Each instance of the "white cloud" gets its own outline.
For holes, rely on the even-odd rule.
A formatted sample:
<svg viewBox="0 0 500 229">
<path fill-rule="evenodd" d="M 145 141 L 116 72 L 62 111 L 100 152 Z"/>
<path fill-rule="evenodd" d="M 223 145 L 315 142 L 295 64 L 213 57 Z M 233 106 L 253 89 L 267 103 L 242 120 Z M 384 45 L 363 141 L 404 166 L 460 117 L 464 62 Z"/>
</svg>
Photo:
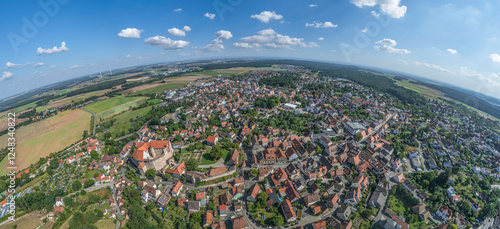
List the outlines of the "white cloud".
<svg viewBox="0 0 500 229">
<path fill-rule="evenodd" d="M 172 10 L 175 12 L 181 12 L 182 10 L 182 8 L 178 8 L 176 9 Z"/>
<path fill-rule="evenodd" d="M 75 69 L 81 67 L 77 64 L 73 65 L 68 68 L 71 70 L 71 69 Z"/>
<path fill-rule="evenodd" d="M 458 53 L 457 50 L 451 49 L 446 49 L 446 51 L 454 55 Z"/>
<path fill-rule="evenodd" d="M 0 77 L 0 81 L 2 81 L 10 78 L 14 76 L 14 74 L 10 72 L 6 71 L 4 71 L 1 78 Z"/>
<path fill-rule="evenodd" d="M 130 54 L 127 54 L 126 57 L 128 59 L 132 57 Z"/>
<path fill-rule="evenodd" d="M 363 28 L 365 29 L 361 30 L 361 32 L 365 33 L 369 30 L 367 28 Z"/>
<path fill-rule="evenodd" d="M 308 47 L 318 47 L 317 43 L 310 42 L 312 43 L 306 44 L 303 40 L 303 38 L 296 38 L 290 37 L 286 35 L 282 35 L 277 33 L 272 29 L 267 29 L 259 31 L 257 35 L 250 36 L 248 37 L 244 37 L 240 39 L 243 42 L 236 42 L 233 44 L 235 47 L 246 48 L 251 48 L 274 49 L 291 49 L 291 46 Z"/>
<path fill-rule="evenodd" d="M 213 39 L 211 43 L 201 48 L 202 51 L 215 52 L 219 52 L 223 50 L 224 48 L 223 44 L 221 39 Z"/>
<path fill-rule="evenodd" d="M 371 11 L 371 14 L 375 17 L 377 18 L 381 15 L 375 11 Z"/>
<path fill-rule="evenodd" d="M 333 23 L 329 21 L 324 21 L 326 22 L 319 22 L 307 23 L 307 21 L 305 27 L 324 28 L 335 28 L 339 26 L 337 24 L 333 24 Z"/>
<path fill-rule="evenodd" d="M 57 65 L 52 65 L 48 67 L 52 69 L 57 67 L 55 66 Z"/>
<path fill-rule="evenodd" d="M 395 46 L 397 45 L 396 41 L 388 38 L 385 38 L 383 39 L 374 43 L 379 44 L 381 44 L 391 46 Z"/>
<path fill-rule="evenodd" d="M 219 31 L 215 33 L 215 35 L 217 38 L 224 39 L 224 40 L 231 39 L 233 36 L 231 32 L 229 31 L 223 30 L 219 30 Z"/>
<path fill-rule="evenodd" d="M 311 4 L 308 6 L 312 8 L 317 7 L 317 4 Z"/>
<path fill-rule="evenodd" d="M 408 62 L 404 60 L 399 59 L 398 61 L 397 59 L 397 61 L 402 63 L 406 65 L 408 64 Z"/>
<path fill-rule="evenodd" d="M 408 8 L 404 5 L 400 5 L 401 0 L 350 0 L 350 2 L 358 7 L 362 8 L 363 7 L 372 7 L 379 6 L 380 10 L 384 13 L 388 15 L 393 18 L 403 18 Z M 372 12 L 373 16 L 378 14 L 373 11 Z"/>
<path fill-rule="evenodd" d="M 214 19 L 216 15 L 211 13 L 208 13 L 208 12 L 204 14 L 204 16 L 211 20 L 213 20 Z"/>
<path fill-rule="evenodd" d="M 395 48 L 393 47 L 397 45 L 396 41 L 391 39 L 385 38 L 385 39 L 375 42 L 377 44 L 382 44 L 378 46 L 374 46 L 374 49 L 377 50 L 385 52 L 403 54 L 409 54 L 412 52 L 406 49 L 401 49 Z"/>
<path fill-rule="evenodd" d="M 271 19 L 278 20 L 280 20 L 284 17 L 281 15 L 275 13 L 277 12 L 273 11 L 264 11 L 259 14 L 251 15 L 251 18 L 255 18 L 260 21 L 264 23 L 268 23 Z"/>
<path fill-rule="evenodd" d="M 184 26 L 182 30 L 174 27 L 175 28 L 168 29 L 168 31 L 169 35 L 174 36 L 186 36 L 186 33 L 185 32 L 191 31 L 191 28 L 188 26 Z"/>
<path fill-rule="evenodd" d="M 65 52 L 69 50 L 66 46 L 66 42 L 61 42 L 61 47 L 58 47 L 54 46 L 53 48 L 49 49 L 44 49 L 40 47 L 38 47 L 37 52 L 38 55 L 49 54 Z"/>
<path fill-rule="evenodd" d="M 156 46 L 158 46 L 166 50 L 179 50 L 188 46 L 189 46 L 190 42 L 185 41 L 181 40 L 172 40 L 172 39 L 157 35 L 157 36 L 152 37 L 145 39 L 145 43 L 149 45 Z"/>
<path fill-rule="evenodd" d="M 20 66 L 20 64 L 16 64 L 11 62 L 7 62 L 6 65 L 7 68 L 13 68 L 19 66 Z"/>
<path fill-rule="evenodd" d="M 455 73 L 449 70 L 434 64 L 423 63 L 415 61 L 414 63 L 415 65 L 425 67 L 434 70 L 444 72 L 450 74 L 455 75 Z"/>
<path fill-rule="evenodd" d="M 498 54 L 492 54 L 488 57 L 494 62 L 500 63 L 500 55 Z"/>
<path fill-rule="evenodd" d="M 318 40 L 322 41 L 323 39 L 324 41 L 324 37 L 319 37 Z"/>
<path fill-rule="evenodd" d="M 140 38 L 140 35 L 143 30 L 140 30 L 136 28 L 128 28 L 120 31 L 117 35 L 122 38 Z"/>
<path fill-rule="evenodd" d="M 42 62 L 38 62 L 34 64 L 33 67 L 39 67 L 44 65 L 46 64 Z"/>
</svg>

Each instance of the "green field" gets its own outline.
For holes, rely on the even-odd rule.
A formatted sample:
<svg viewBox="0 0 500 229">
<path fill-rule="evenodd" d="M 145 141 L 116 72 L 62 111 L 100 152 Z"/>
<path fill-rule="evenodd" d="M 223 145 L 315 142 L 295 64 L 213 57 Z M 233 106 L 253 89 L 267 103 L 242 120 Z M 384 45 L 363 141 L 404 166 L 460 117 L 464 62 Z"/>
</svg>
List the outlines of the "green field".
<svg viewBox="0 0 500 229">
<path fill-rule="evenodd" d="M 210 148 L 207 152 L 202 155 L 201 160 L 202 158 L 201 165 L 210 165 L 215 163 L 219 160 L 215 160 L 210 156 L 209 151 L 210 153 Z M 223 149 L 222 152 L 222 159 L 224 160 L 226 159 L 229 152 Z"/>
<path fill-rule="evenodd" d="M 118 106 L 139 99 L 144 98 L 142 97 L 115 97 L 102 101 L 101 101 L 85 106 L 84 108 L 93 112 L 96 113 L 96 114 Z"/>
<path fill-rule="evenodd" d="M 436 99 L 446 99 L 443 93 L 439 91 L 429 88 L 426 87 L 421 85 L 415 84 L 405 80 L 406 81 L 397 81 L 397 83 L 396 84 L 408 89 L 412 90 L 421 94 L 429 98 Z"/>
<path fill-rule="evenodd" d="M 115 219 L 103 219 L 101 220 L 100 220 L 94 224 L 98 229 L 102 229 L 115 228 L 116 224 L 112 221 Z"/>
<path fill-rule="evenodd" d="M 151 99 L 146 102 L 149 104 L 155 105 L 161 103 L 161 100 L 159 99 Z"/>
<path fill-rule="evenodd" d="M 122 112 L 131 108 L 132 107 L 136 107 L 145 102 L 147 98 L 140 98 L 129 102 L 125 103 L 115 107 L 113 107 L 109 109 L 97 114 L 97 118 L 99 119 L 109 117 L 113 115 L 118 114 Z"/>
<path fill-rule="evenodd" d="M 161 85 L 154 87 L 138 91 L 137 90 L 134 94 L 142 93 L 143 94 L 154 94 L 161 93 L 168 90 L 171 90 L 183 87 L 187 85 L 188 84 L 180 83 L 170 83 L 162 85 Z"/>
<path fill-rule="evenodd" d="M 130 119 L 136 119 L 134 118 L 143 116 L 149 112 L 152 108 L 153 107 L 147 107 L 136 110 L 133 110 L 124 112 L 114 117 L 116 121 L 113 126 L 108 130 L 111 132 L 117 132 L 122 130 L 127 129 L 130 127 Z"/>
</svg>

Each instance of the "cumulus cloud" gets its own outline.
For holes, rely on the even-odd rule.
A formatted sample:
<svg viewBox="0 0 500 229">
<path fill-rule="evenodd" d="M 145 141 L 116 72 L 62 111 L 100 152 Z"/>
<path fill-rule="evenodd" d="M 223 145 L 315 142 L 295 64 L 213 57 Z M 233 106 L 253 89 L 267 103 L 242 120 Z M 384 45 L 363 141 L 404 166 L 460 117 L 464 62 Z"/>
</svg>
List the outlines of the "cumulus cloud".
<svg viewBox="0 0 500 229">
<path fill-rule="evenodd" d="M 48 67 L 52 69 L 57 67 L 55 66 L 57 65 L 52 65 Z"/>
<path fill-rule="evenodd" d="M 66 46 L 66 42 L 61 42 L 61 47 L 57 47 L 55 46 L 52 48 L 48 49 L 44 49 L 40 47 L 38 47 L 37 52 L 38 55 L 49 54 L 65 52 L 69 50 Z"/>
<path fill-rule="evenodd" d="M 0 77 L 0 81 L 2 81 L 13 77 L 14 75 L 13 73 L 6 71 L 4 71 L 1 78 Z"/>
<path fill-rule="evenodd" d="M 425 67 L 434 70 L 444 72 L 450 74 L 455 75 L 455 73 L 449 70 L 434 64 L 423 63 L 415 61 L 414 63 L 415 65 Z"/>
<path fill-rule="evenodd" d="M 317 7 L 317 4 L 311 4 L 308 6 L 312 8 Z"/>
<path fill-rule="evenodd" d="M 266 29 L 258 32 L 258 34 L 252 36 L 246 37 L 239 39 L 243 42 L 235 42 L 233 45 L 240 48 L 251 48 L 274 49 L 291 49 L 291 46 L 308 47 L 319 47 L 315 42 L 305 43 L 303 38 L 296 38 L 290 37 L 286 35 L 282 35 L 277 33 L 272 29 Z"/>
<path fill-rule="evenodd" d="M 126 57 L 128 59 L 132 57 L 130 54 L 127 54 Z"/>
<path fill-rule="evenodd" d="M 367 33 L 368 29 L 366 28 L 365 28 L 361 30 L 361 32 L 366 33 Z"/>
<path fill-rule="evenodd" d="M 451 49 L 446 49 L 446 51 L 454 55 L 458 53 L 457 50 Z"/>
<path fill-rule="evenodd" d="M 377 46 L 374 46 L 374 49 L 380 51 L 391 53 L 405 54 L 409 54 L 412 52 L 406 49 L 400 49 L 393 47 L 397 45 L 396 41 L 391 39 L 385 38 L 385 39 L 375 42 L 377 44 L 381 44 Z"/>
<path fill-rule="evenodd" d="M 229 31 L 224 30 L 220 30 L 216 32 L 215 35 L 217 38 L 224 39 L 224 40 L 231 39 L 233 36 L 231 32 Z"/>
<path fill-rule="evenodd" d="M 337 24 L 333 24 L 333 23 L 329 21 L 324 21 L 326 22 L 319 22 L 307 23 L 306 21 L 305 27 L 323 28 L 335 28 L 339 26 Z"/>
<path fill-rule="evenodd" d="M 322 41 L 323 39 L 324 41 L 324 37 L 319 37 L 318 40 Z"/>
<path fill-rule="evenodd" d="M 166 50 L 179 50 L 188 46 L 189 46 L 190 42 L 185 41 L 181 40 L 172 40 L 172 39 L 157 35 L 157 36 L 152 37 L 145 39 L 145 43 L 149 45 L 156 46 L 160 47 Z"/>
<path fill-rule="evenodd" d="M 44 65 L 46 64 L 42 62 L 38 62 L 34 64 L 33 67 L 39 67 Z"/>
<path fill-rule="evenodd" d="M 11 62 L 7 62 L 6 65 L 7 68 L 13 68 L 19 66 L 20 66 L 20 64 L 16 64 Z"/>
<path fill-rule="evenodd" d="M 264 23 L 268 23 L 271 19 L 277 20 L 281 20 L 283 17 L 283 16 L 278 14 L 274 11 L 264 11 L 259 14 L 251 15 L 251 18 L 254 18 Z"/>
<path fill-rule="evenodd" d="M 172 10 L 175 12 L 181 12 L 182 10 L 182 8 L 178 8 L 176 9 Z"/>
<path fill-rule="evenodd" d="M 188 26 L 184 26 L 183 29 L 179 29 L 174 27 L 175 28 L 168 29 L 168 31 L 169 35 L 174 36 L 186 36 L 186 32 L 191 31 L 191 28 Z"/>
<path fill-rule="evenodd" d="M 140 35 L 143 30 L 140 30 L 136 28 L 129 28 L 121 30 L 118 34 L 117 33 L 118 37 L 127 38 L 140 38 Z"/>
<path fill-rule="evenodd" d="M 397 45 L 396 41 L 391 39 L 386 38 L 384 39 L 383 39 L 374 43 L 379 44 L 381 44 L 391 46 L 395 46 Z"/>
<path fill-rule="evenodd" d="M 488 57 L 494 62 L 500 63 L 500 55 L 498 54 L 492 54 Z"/>
<path fill-rule="evenodd" d="M 204 14 L 204 16 L 211 20 L 213 20 L 214 19 L 216 15 L 211 13 L 208 13 L 208 12 Z"/>
<path fill-rule="evenodd" d="M 211 43 L 201 48 L 202 51 L 215 52 L 219 52 L 223 50 L 224 48 L 223 44 L 221 39 L 213 39 Z"/>
<path fill-rule="evenodd" d="M 407 10 L 407 6 L 403 5 L 400 5 L 401 0 L 350 0 L 350 2 L 358 7 L 362 8 L 363 7 L 374 7 L 378 6 L 380 9 L 380 11 L 388 15 L 393 18 L 403 18 Z M 378 17 L 377 12 L 376 14 L 373 10 L 372 13 L 373 15 Z"/>
</svg>

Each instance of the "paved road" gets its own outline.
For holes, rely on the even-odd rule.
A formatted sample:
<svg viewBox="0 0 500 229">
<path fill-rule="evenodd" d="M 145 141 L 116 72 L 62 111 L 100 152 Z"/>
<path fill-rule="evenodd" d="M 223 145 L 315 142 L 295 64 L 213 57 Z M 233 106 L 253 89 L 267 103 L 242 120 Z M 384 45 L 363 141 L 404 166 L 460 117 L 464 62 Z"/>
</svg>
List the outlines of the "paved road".
<svg viewBox="0 0 500 229">
<path fill-rule="evenodd" d="M 81 109 L 92 114 L 94 116 L 94 120 L 93 135 L 97 134 L 95 132 L 96 128 L 96 124 L 98 120 L 97 121 L 97 117 L 95 113 L 91 111 L 87 110 L 83 108 L 79 108 Z"/>
<path fill-rule="evenodd" d="M 493 191 L 493 189 L 500 189 L 500 185 L 491 185 Z"/>
<path fill-rule="evenodd" d="M 372 130 L 372 132 L 364 137 L 360 142 L 359 140 L 359 143 L 363 142 L 371 136 L 378 132 L 378 130 L 382 127 L 397 114 L 395 113 L 394 113 L 381 124 L 379 126 Z"/>
<path fill-rule="evenodd" d="M 479 227 L 477 228 L 480 229 L 488 229 L 492 228 L 492 227 L 494 224 L 494 219 L 492 218 L 486 218 L 483 222 L 483 224 Z"/>
</svg>

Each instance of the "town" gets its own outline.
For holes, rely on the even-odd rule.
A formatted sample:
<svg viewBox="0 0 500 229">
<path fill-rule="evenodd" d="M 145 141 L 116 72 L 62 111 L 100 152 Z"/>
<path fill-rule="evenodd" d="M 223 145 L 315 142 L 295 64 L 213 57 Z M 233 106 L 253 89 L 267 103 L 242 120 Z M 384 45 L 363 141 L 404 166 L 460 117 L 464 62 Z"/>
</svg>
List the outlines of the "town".
<svg viewBox="0 0 500 229">
<path fill-rule="evenodd" d="M 103 218 L 111 218 L 118 228 L 235 228 L 322 228 L 404 228 L 480 228 L 485 229 L 500 225 L 500 172 L 499 133 L 494 131 L 488 123 L 498 124 L 461 105 L 437 99 L 426 99 L 424 104 L 408 106 L 394 96 L 341 77 L 326 77 L 305 67 L 282 64 L 271 70 L 255 70 L 239 75 L 216 75 L 191 82 L 184 87 L 157 94 L 155 98 L 161 100 L 145 116 L 132 120 L 141 127 L 133 133 L 117 138 L 107 130 L 112 124 L 98 124 L 96 133 L 73 145 L 70 149 L 41 160 L 38 165 L 20 172 L 15 177 L 24 184 L 43 176 L 41 183 L 16 193 L 17 210 L 42 217 L 53 228 L 59 228 L 68 220 L 70 225 L 94 223 Z M 8 204 L 5 198 L 1 203 L 0 217 L 7 216 Z M 4 190 L 1 199 L 10 195 Z"/>
</svg>

